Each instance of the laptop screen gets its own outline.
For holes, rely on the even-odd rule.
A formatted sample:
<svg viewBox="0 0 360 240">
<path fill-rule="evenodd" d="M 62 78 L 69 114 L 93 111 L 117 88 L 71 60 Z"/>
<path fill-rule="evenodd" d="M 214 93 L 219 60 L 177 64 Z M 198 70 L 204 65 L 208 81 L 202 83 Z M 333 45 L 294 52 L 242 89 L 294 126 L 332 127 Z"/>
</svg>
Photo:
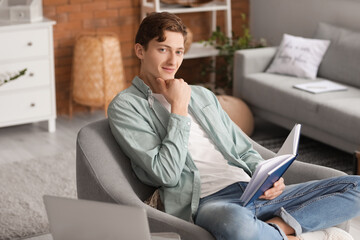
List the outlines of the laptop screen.
<svg viewBox="0 0 360 240">
<path fill-rule="evenodd" d="M 44 196 L 44 201 L 52 235 L 54 240 L 113 240 L 117 239 L 136 240 L 151 240 L 149 227 L 145 209 L 129 206 L 84 200 L 73 199 L 50 196 Z"/>
</svg>

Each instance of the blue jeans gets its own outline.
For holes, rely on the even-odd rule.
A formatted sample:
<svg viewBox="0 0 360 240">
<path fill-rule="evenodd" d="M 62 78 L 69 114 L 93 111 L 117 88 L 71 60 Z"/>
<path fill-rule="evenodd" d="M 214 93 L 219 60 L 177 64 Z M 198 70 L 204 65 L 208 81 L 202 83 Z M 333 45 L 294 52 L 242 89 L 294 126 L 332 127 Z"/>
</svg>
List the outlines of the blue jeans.
<svg viewBox="0 0 360 240">
<path fill-rule="evenodd" d="M 291 185 L 287 186 L 281 195 L 272 200 L 266 200 L 258 199 L 244 208 L 239 199 L 248 183 L 240 182 L 231 185 L 223 189 L 216 193 L 200 199 L 199 207 L 194 219 L 196 224 L 204 228 L 213 234 L 216 239 L 233 240 L 269 240 L 288 239 L 283 231 L 276 225 L 264 222 L 276 216 L 281 218 L 295 230 L 296 236 L 303 232 L 314 231 L 327 228 L 341 223 L 360 215 L 360 176 L 343 176 L 333 178 Z"/>
</svg>

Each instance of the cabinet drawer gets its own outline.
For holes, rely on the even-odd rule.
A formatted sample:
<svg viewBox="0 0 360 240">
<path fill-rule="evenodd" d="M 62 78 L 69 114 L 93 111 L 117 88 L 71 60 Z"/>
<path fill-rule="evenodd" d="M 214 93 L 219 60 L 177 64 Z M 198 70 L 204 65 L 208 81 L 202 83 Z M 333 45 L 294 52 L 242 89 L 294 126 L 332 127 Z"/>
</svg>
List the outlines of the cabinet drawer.
<svg viewBox="0 0 360 240">
<path fill-rule="evenodd" d="M 9 94 L 0 93 L 0 124 L 12 121 L 22 120 L 51 115 L 51 100 L 50 91 L 47 87 L 42 89 L 29 91 L 19 91 L 15 93 Z"/>
<path fill-rule="evenodd" d="M 50 72 L 50 64 L 48 59 L 44 59 L 42 60 L 19 62 L 11 64 L 0 65 L 0 73 L 7 72 L 18 71 L 22 70 L 26 68 L 27 69 L 26 74 L 14 80 L 4 84 L 0 88 L 0 93 L 9 90 L 21 89 L 25 88 L 42 86 L 49 85 L 51 77 Z"/>
<path fill-rule="evenodd" d="M 0 61 L 4 60 L 24 58 L 29 57 L 49 55 L 49 29 L 42 29 L 36 29 L 16 31 L 2 32 L 0 34 Z"/>
</svg>

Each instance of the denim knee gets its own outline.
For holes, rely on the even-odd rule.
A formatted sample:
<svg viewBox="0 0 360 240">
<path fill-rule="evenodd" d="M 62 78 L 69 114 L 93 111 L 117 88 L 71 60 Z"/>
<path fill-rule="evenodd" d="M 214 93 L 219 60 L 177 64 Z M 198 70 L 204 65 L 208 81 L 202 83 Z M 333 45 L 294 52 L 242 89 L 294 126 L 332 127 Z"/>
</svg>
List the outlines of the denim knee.
<svg viewBox="0 0 360 240">
<path fill-rule="evenodd" d="M 343 181 L 353 185 L 354 188 L 352 188 L 356 191 L 360 193 L 360 176 L 356 175 L 347 175 L 349 176 L 344 176 L 340 177 L 340 179 L 344 179 L 346 181 Z"/>
<path fill-rule="evenodd" d="M 358 175 L 355 175 L 351 177 L 354 177 L 356 182 L 357 182 L 357 189 L 360 190 L 360 176 Z"/>
<path fill-rule="evenodd" d="M 256 223 L 257 219 L 249 210 L 236 204 L 219 202 L 215 202 L 206 204 L 200 208 L 195 221 L 196 224 L 204 228 L 213 234 L 217 240 L 221 239 L 228 240 L 251 240 L 260 239 L 260 232 L 258 228 Z"/>
<path fill-rule="evenodd" d="M 355 185 L 354 189 L 356 193 L 355 194 L 359 197 L 356 197 L 358 204 L 359 209 L 360 207 L 360 176 L 356 175 L 352 175 L 354 176 L 347 176 L 352 179 L 353 179 L 353 184 Z"/>
</svg>

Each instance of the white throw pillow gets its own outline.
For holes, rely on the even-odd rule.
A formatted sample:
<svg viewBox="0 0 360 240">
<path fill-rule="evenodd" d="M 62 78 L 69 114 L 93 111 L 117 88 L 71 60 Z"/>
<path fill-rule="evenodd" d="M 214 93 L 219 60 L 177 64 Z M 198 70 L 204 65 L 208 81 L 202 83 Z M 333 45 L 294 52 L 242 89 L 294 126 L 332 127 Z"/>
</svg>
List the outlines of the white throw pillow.
<svg viewBox="0 0 360 240">
<path fill-rule="evenodd" d="M 300 37 L 284 34 L 282 41 L 280 45 L 273 61 L 270 66 L 265 72 L 283 74 L 306 78 L 315 79 L 316 77 L 319 66 L 326 51 L 329 46 L 330 42 L 329 40 L 312 39 Z"/>
</svg>

